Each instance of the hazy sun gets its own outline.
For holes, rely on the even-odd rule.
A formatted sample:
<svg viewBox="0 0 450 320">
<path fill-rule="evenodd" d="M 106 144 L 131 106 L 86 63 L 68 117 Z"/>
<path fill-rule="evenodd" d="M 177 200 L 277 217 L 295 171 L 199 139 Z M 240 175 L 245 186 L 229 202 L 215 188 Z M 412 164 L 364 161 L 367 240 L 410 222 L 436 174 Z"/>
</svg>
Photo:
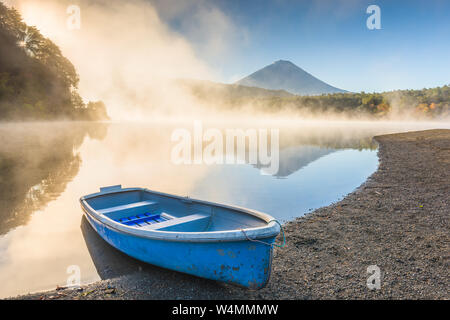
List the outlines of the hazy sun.
<svg viewBox="0 0 450 320">
<path fill-rule="evenodd" d="M 46 37 L 54 39 L 58 39 L 66 33 L 64 21 L 66 15 L 64 6 L 56 5 L 46 1 L 22 0 L 24 1 L 17 1 L 13 2 L 13 6 L 17 8 L 21 14 L 25 23 L 31 26 L 37 26 L 41 33 Z"/>
</svg>

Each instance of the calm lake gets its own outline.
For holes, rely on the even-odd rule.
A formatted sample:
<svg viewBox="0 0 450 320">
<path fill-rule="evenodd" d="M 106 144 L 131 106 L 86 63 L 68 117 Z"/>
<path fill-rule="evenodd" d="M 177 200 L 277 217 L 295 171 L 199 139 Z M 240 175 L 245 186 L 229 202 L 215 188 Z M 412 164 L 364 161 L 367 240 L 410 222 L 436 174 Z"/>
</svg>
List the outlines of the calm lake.
<svg viewBox="0 0 450 320">
<path fill-rule="evenodd" d="M 248 147 L 242 164 L 175 164 L 172 157 L 175 142 L 170 139 L 173 131 L 180 128 L 194 133 L 193 123 L 146 122 L 132 123 L 52 123 L 0 124 L 0 298 L 54 288 L 65 284 L 74 267 L 79 268 L 82 284 L 136 270 L 136 261 L 118 254 L 99 239 L 83 218 L 78 199 L 83 195 L 95 192 L 102 186 L 121 184 L 125 187 L 142 186 L 153 190 L 246 207 L 266 212 L 283 222 L 299 217 L 312 210 L 339 200 L 359 186 L 375 171 L 378 165 L 377 146 L 372 140 L 373 135 L 449 126 L 435 123 L 414 123 L 314 122 L 287 121 L 274 123 L 203 123 L 204 128 L 216 128 L 221 132 L 237 128 L 246 129 L 279 128 L 279 165 L 276 174 L 267 174 L 262 165 L 249 163 Z M 115 254 L 113 263 L 107 260 Z"/>
</svg>

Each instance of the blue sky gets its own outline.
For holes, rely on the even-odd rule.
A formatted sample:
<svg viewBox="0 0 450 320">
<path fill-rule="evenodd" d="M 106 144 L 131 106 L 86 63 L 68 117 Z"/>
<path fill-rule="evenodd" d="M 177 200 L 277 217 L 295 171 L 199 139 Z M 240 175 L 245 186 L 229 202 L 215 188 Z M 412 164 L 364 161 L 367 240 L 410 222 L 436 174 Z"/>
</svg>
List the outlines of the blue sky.
<svg viewBox="0 0 450 320">
<path fill-rule="evenodd" d="M 208 30 L 201 30 L 200 34 L 193 32 L 189 25 L 195 23 L 196 16 L 189 10 L 181 10 L 176 14 L 162 16 L 173 30 L 188 38 L 193 43 L 199 57 L 206 61 L 212 68 L 218 71 L 216 81 L 233 82 L 279 59 L 289 60 L 324 81 L 334 86 L 351 91 L 385 91 L 397 89 L 417 89 L 444 85 L 450 83 L 450 0 L 409 1 L 389 0 L 384 1 L 328 0 L 305 1 L 277 0 L 212 0 L 198 5 L 213 6 L 223 14 L 232 27 L 227 29 L 229 35 L 222 40 L 230 42 L 225 53 L 215 54 L 205 48 L 205 37 L 213 37 L 216 43 L 221 41 L 220 34 L 207 34 Z M 366 21 L 369 16 L 365 11 L 370 4 L 377 4 L 381 10 L 381 30 L 369 30 L 366 26 Z M 169 1 L 169 5 L 176 5 L 176 1 Z M 215 28 L 213 19 L 211 30 Z"/>
</svg>

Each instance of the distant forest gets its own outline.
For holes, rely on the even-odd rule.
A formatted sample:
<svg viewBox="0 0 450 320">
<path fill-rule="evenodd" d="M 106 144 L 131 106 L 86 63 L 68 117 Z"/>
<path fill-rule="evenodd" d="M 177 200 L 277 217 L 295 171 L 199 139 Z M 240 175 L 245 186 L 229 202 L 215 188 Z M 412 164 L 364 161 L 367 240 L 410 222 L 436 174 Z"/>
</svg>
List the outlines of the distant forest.
<svg viewBox="0 0 450 320">
<path fill-rule="evenodd" d="M 252 103 L 262 108 L 272 110 L 288 109 L 307 112 L 313 114 L 319 115 L 328 112 L 340 113 L 345 115 L 362 116 L 366 116 L 379 118 L 409 116 L 415 118 L 424 118 L 433 119 L 446 118 L 450 117 L 450 86 L 446 86 L 419 90 L 399 90 L 381 93 L 342 93 L 314 96 L 273 97 L 254 100 Z"/>
<path fill-rule="evenodd" d="M 59 48 L 50 40 L 42 36 L 38 29 L 24 23 L 19 13 L 15 9 L 7 7 L 0 1 L 0 121 L 9 120 L 45 120 L 60 119 L 83 120 L 97 120 L 108 119 L 105 106 L 102 101 L 84 103 L 78 92 L 79 77 L 72 63 L 63 56 Z"/>
<path fill-rule="evenodd" d="M 450 85 L 428 89 L 416 90 L 399 90 L 381 93 L 349 93 L 351 92 L 308 96 L 294 95 L 282 90 L 270 90 L 233 84 L 223 84 L 206 81 L 197 81 L 185 80 L 179 83 L 185 88 L 189 89 L 190 93 L 207 104 L 214 107 L 235 109 L 248 108 L 275 113 L 282 111 L 289 111 L 295 113 L 316 116 L 327 116 L 327 114 L 340 115 L 351 118 L 358 118 L 381 119 L 392 118 L 401 119 L 406 117 L 416 119 L 450 119 Z"/>
</svg>

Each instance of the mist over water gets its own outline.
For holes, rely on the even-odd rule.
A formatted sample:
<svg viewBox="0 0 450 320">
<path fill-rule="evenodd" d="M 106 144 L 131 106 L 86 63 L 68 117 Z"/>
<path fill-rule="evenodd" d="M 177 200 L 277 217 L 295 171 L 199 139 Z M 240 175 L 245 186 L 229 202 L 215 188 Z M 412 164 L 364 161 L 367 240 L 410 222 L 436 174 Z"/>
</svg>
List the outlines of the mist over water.
<svg viewBox="0 0 450 320">
<path fill-rule="evenodd" d="M 209 67 L 197 58 L 194 50 L 187 40 L 170 30 L 160 19 L 156 10 L 149 1 L 139 0 L 124 1 L 118 0 L 97 1 L 81 0 L 76 3 L 81 9 L 81 30 L 69 30 L 66 26 L 68 15 L 65 10 L 73 1 L 42 0 L 38 1 L 28 0 L 14 0 L 8 2 L 18 8 L 27 24 L 36 25 L 44 35 L 52 39 L 75 66 L 80 76 L 80 93 L 85 99 L 105 101 L 112 119 L 120 120 L 150 118 L 155 112 L 167 114 L 192 112 L 199 107 L 194 98 L 172 83 L 175 78 L 211 78 L 214 74 Z M 213 34 L 213 29 L 209 28 Z"/>
</svg>

